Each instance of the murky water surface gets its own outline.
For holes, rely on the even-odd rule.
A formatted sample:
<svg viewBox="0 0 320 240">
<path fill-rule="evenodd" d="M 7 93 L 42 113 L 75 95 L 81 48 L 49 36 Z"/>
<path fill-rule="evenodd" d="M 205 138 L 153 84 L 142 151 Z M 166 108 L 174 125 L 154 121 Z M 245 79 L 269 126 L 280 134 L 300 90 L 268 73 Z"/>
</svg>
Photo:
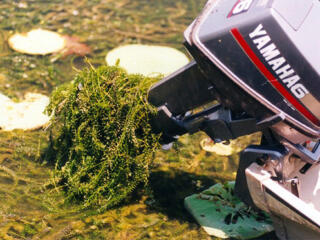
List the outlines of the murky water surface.
<svg viewBox="0 0 320 240">
<path fill-rule="evenodd" d="M 143 191 L 122 206 L 103 213 L 97 213 L 93 211 L 75 212 L 76 206 L 66 206 L 62 204 L 63 196 L 50 180 L 53 167 L 46 163 L 42 157 L 49 140 L 49 133 L 41 129 L 34 131 L 26 131 L 0 132 L 0 239 L 210 239 L 205 233 L 193 220 L 183 208 L 183 198 L 217 182 L 234 179 L 238 158 L 236 153 L 228 157 L 223 157 L 201 150 L 199 143 L 205 136 L 201 134 L 181 138 L 174 148 L 166 152 L 158 152 L 150 180 L 150 189 Z M 157 44 L 171 46 L 182 50 L 182 32 L 204 6 L 204 0 L 50 0 L 29 0 L 23 1 L 1 0 L 0 8 L 0 92 L 16 100 L 22 99 L 26 92 L 36 92 L 49 95 L 55 87 L 65 82 L 71 81 L 76 72 L 86 64 L 84 58 L 73 55 L 64 57 L 59 55 L 31 56 L 11 51 L 7 42 L 8 37 L 16 32 L 27 31 L 36 28 L 42 28 L 77 37 L 92 48 L 92 52 L 87 58 L 94 65 L 104 64 L 106 52 L 119 45 L 131 43 Z M 242 138 L 237 144 L 245 145 L 257 140 L 258 136 Z"/>
</svg>

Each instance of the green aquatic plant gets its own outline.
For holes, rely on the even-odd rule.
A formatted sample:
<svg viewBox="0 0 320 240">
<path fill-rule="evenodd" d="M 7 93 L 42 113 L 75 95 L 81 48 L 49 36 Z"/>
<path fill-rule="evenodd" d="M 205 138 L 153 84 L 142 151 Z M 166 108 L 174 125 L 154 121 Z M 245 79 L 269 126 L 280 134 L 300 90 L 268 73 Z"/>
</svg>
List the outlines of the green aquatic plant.
<svg viewBox="0 0 320 240">
<path fill-rule="evenodd" d="M 57 186 L 61 186 L 66 195 L 66 201 L 79 201 L 84 208 L 95 207 L 106 209 L 117 205 L 131 194 L 139 184 L 147 184 L 150 164 L 154 153 L 158 147 L 159 135 L 153 134 L 149 123 L 154 110 L 145 100 L 150 85 L 159 79 L 144 77 L 140 75 L 129 75 L 119 67 L 102 66 L 96 69 L 92 67 L 85 69 L 77 75 L 72 83 L 66 84 L 59 88 L 52 94 L 51 101 L 47 109 L 48 113 L 52 114 L 51 127 L 53 131 L 58 131 L 52 139 L 48 156 L 54 160 L 56 168 L 55 175 Z"/>
</svg>

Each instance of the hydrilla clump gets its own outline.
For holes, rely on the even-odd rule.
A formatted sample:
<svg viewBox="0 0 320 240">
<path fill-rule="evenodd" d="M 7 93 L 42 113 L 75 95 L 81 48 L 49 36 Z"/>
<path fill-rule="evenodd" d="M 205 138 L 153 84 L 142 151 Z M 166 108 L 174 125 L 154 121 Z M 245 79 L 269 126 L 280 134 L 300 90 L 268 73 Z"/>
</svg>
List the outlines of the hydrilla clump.
<svg viewBox="0 0 320 240">
<path fill-rule="evenodd" d="M 53 93 L 50 104 L 47 109 L 48 113 L 53 115 L 51 122 L 51 128 L 59 131 L 52 140 L 51 146 L 56 165 L 55 178 L 66 194 L 66 201 L 80 201 L 84 208 L 91 207 L 106 209 L 116 205 L 126 198 L 140 184 L 146 184 L 149 176 L 149 167 L 154 153 L 159 145 L 159 136 L 152 133 L 150 123 L 150 118 L 155 111 L 146 101 L 147 89 L 158 79 L 145 77 L 141 75 L 129 75 L 123 70 L 117 67 L 102 66 L 96 69 L 90 68 L 79 73 L 72 83 L 62 86 Z"/>
</svg>

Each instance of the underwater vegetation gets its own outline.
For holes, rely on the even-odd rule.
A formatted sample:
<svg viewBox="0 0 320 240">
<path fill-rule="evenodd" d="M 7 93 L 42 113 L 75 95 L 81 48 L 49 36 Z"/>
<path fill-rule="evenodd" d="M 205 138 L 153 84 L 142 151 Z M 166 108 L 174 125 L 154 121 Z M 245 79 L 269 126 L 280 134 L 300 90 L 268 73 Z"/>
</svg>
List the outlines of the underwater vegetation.
<svg viewBox="0 0 320 240">
<path fill-rule="evenodd" d="M 159 136 L 151 132 L 150 118 L 154 111 L 152 107 L 146 102 L 147 91 L 158 78 L 150 78 L 139 75 L 129 75 L 123 70 L 117 67 L 102 66 L 96 69 L 92 67 L 84 70 L 77 75 L 72 83 L 66 84 L 53 92 L 50 103 L 47 109 L 49 115 L 53 115 L 51 122 L 51 128 L 58 129 L 57 134 L 50 143 L 49 156 L 55 163 L 55 175 L 56 181 L 66 193 L 66 201 L 77 201 L 82 203 L 82 208 L 94 207 L 98 209 L 106 209 L 114 206 L 119 203 L 135 190 L 138 185 L 148 183 L 149 167 L 155 152 L 159 147 Z"/>
</svg>

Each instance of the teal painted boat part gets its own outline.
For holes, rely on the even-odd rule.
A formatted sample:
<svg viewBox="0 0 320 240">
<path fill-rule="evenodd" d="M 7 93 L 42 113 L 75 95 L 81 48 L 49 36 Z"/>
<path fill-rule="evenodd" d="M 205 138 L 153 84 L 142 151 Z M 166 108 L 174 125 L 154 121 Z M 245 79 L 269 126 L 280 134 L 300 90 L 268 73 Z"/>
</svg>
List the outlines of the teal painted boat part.
<svg viewBox="0 0 320 240">
<path fill-rule="evenodd" d="M 269 216 L 265 213 L 261 211 L 258 212 L 247 206 L 238 198 L 233 194 L 234 184 L 236 184 L 232 181 L 224 184 L 218 183 L 199 194 L 195 194 L 186 198 L 185 199 L 185 207 L 193 216 L 209 235 L 224 239 L 228 238 L 243 239 L 251 239 L 259 237 L 274 230 Z"/>
</svg>

